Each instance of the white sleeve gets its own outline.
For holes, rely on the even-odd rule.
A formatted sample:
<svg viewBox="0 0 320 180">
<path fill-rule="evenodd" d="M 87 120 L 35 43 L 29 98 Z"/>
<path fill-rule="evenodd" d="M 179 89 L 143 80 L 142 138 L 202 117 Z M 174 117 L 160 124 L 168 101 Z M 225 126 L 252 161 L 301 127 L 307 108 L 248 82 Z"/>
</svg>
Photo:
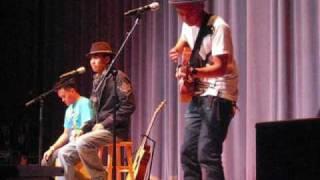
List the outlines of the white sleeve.
<svg viewBox="0 0 320 180">
<path fill-rule="evenodd" d="M 214 56 L 218 55 L 231 54 L 233 50 L 232 51 L 232 46 L 231 33 L 229 27 L 224 25 L 221 25 L 216 28 L 212 37 L 212 55 Z"/>
</svg>

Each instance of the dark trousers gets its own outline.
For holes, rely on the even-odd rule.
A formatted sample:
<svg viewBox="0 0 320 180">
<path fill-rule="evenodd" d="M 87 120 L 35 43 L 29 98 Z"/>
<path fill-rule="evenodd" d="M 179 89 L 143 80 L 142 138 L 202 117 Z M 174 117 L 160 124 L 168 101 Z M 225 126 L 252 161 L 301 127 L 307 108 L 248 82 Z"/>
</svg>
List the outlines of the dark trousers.
<svg viewBox="0 0 320 180">
<path fill-rule="evenodd" d="M 227 133 L 229 124 L 234 114 L 232 102 L 222 98 L 210 96 L 203 97 L 193 97 L 191 102 L 185 115 L 185 124 L 184 141 L 181 152 L 181 161 L 184 172 L 184 180 L 225 180 L 224 176 L 221 156 L 223 148 L 223 141 L 225 140 Z"/>
</svg>

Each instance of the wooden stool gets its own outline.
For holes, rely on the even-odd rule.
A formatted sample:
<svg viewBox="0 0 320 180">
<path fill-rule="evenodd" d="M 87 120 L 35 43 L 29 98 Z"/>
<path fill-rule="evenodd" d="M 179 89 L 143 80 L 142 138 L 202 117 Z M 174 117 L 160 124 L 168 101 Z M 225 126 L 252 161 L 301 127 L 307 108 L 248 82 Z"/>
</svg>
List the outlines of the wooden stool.
<svg viewBox="0 0 320 180">
<path fill-rule="evenodd" d="M 117 180 L 121 180 L 121 176 L 125 174 L 127 174 L 127 180 L 134 180 L 134 176 L 132 158 L 132 142 L 130 141 L 121 141 L 116 143 L 116 178 Z M 107 145 L 108 149 L 108 159 L 107 164 L 108 180 L 112 180 L 113 166 L 113 144 L 109 144 Z M 126 163 L 125 160 L 125 156 L 126 158 Z M 122 150 L 124 151 L 122 154 Z"/>
</svg>

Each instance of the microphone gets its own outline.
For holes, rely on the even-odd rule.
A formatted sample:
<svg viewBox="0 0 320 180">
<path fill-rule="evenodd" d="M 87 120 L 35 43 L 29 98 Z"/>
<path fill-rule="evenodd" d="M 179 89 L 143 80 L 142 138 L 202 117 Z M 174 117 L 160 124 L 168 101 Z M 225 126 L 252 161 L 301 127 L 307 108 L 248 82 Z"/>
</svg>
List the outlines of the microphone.
<svg viewBox="0 0 320 180">
<path fill-rule="evenodd" d="M 149 10 L 154 11 L 158 10 L 160 7 L 159 3 L 158 2 L 154 2 L 148 5 L 142 6 L 141 7 L 130 10 L 124 13 L 125 16 L 129 16 L 143 13 L 144 12 Z"/>
<path fill-rule="evenodd" d="M 69 72 L 63 74 L 59 76 L 60 79 L 65 78 L 71 76 L 77 75 L 78 74 L 82 74 L 86 71 L 85 67 L 81 66 L 83 67 L 80 67 L 75 70 L 73 70 Z"/>
</svg>

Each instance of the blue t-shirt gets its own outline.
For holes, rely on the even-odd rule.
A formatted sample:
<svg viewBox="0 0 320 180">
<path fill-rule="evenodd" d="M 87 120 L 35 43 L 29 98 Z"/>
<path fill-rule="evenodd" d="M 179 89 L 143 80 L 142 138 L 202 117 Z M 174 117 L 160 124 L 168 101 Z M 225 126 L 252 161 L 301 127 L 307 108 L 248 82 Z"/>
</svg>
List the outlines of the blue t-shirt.
<svg viewBox="0 0 320 180">
<path fill-rule="evenodd" d="M 92 105 L 89 99 L 81 96 L 74 104 L 69 105 L 67 109 L 66 109 L 64 121 L 64 128 L 71 129 L 79 129 L 83 126 L 85 122 L 92 119 L 94 115 Z"/>
</svg>

